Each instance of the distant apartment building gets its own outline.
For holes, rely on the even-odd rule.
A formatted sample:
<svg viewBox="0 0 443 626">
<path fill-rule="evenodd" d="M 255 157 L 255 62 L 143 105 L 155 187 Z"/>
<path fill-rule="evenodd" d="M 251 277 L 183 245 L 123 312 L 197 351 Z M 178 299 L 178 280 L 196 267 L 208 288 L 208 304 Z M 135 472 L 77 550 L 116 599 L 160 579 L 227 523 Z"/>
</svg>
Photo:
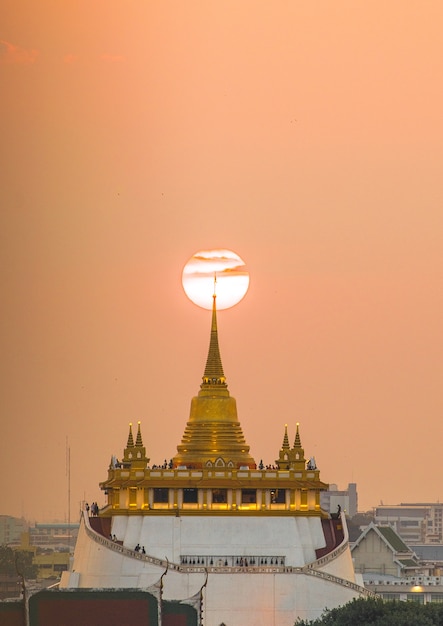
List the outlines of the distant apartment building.
<svg viewBox="0 0 443 626">
<path fill-rule="evenodd" d="M 70 550 L 74 547 L 77 537 L 79 527 L 78 523 L 37 523 L 29 528 L 30 539 L 30 543 L 34 546 L 42 548 L 49 548 L 53 550 Z"/>
<path fill-rule="evenodd" d="M 30 532 L 22 534 L 22 542 L 19 549 L 25 551 L 32 553 L 32 563 L 37 566 L 37 580 L 56 578 L 60 578 L 62 572 L 69 568 L 70 554 L 67 548 L 63 546 L 62 550 L 43 549 L 31 544 L 30 539 Z"/>
<path fill-rule="evenodd" d="M 430 576 L 442 577 L 442 584 L 443 582 L 443 544 L 434 544 L 425 544 L 411 545 L 410 547 L 419 558 L 423 566 L 427 568 Z"/>
<path fill-rule="evenodd" d="M 443 503 L 403 503 L 398 505 L 381 505 L 375 508 L 375 523 L 379 525 L 389 525 L 397 532 L 408 545 L 421 544 L 438 544 L 443 542 L 443 529 L 442 525 L 443 517 Z"/>
<path fill-rule="evenodd" d="M 365 580 L 365 587 L 369 590 L 374 592 L 385 600 L 406 601 L 413 601 L 421 604 L 436 603 L 443 603 L 443 581 L 440 577 L 424 576 L 417 576 L 404 578 L 396 580 L 390 580 L 385 577 L 372 576 L 371 578 Z"/>
<path fill-rule="evenodd" d="M 22 534 L 28 530 L 28 523 L 22 518 L 18 518 L 6 515 L 0 515 L 0 545 L 7 545 L 12 547 L 20 545 Z"/>
<path fill-rule="evenodd" d="M 60 578 L 62 572 L 69 569 L 70 556 L 68 552 L 59 552 L 55 551 L 48 554 L 36 554 L 33 559 L 33 563 L 38 567 L 37 578 L 39 579 Z"/>
<path fill-rule="evenodd" d="M 336 484 L 330 484 L 328 491 L 322 491 L 320 495 L 320 504 L 322 509 L 329 512 L 335 513 L 339 506 L 344 511 L 347 516 L 352 518 L 357 513 L 358 507 L 358 500 L 357 487 L 356 483 L 349 483 L 347 490 L 339 490 Z"/>
</svg>

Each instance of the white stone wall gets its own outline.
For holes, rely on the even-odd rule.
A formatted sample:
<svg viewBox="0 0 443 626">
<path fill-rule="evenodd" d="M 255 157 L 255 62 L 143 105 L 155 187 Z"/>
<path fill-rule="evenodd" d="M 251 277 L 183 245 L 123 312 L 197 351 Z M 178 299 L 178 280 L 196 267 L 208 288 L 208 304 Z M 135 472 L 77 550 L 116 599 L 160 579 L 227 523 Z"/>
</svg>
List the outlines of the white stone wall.
<svg viewBox="0 0 443 626">
<path fill-rule="evenodd" d="M 315 560 L 315 550 L 325 546 L 325 542 L 320 519 L 316 517 L 270 517 L 198 516 L 114 516 L 111 532 L 128 548 L 133 549 L 138 544 L 145 547 L 146 552 L 152 556 L 179 564 L 181 555 L 205 555 L 209 556 L 228 555 L 249 556 L 253 555 L 274 556 L 286 556 L 285 565 L 300 567 Z"/>
<path fill-rule="evenodd" d="M 163 579 L 163 595 L 165 599 L 184 599 L 194 596 L 206 582 L 203 592 L 204 619 L 205 626 L 218 626 L 223 622 L 232 626 L 293 626 L 297 617 L 310 620 L 319 617 L 324 609 L 341 605 L 358 596 L 358 592 L 337 583 L 296 571 L 273 573 L 269 567 L 267 572 L 242 572 L 209 573 L 207 577 L 205 572 L 181 573 L 169 569 Z M 112 532 L 132 549 L 136 544 L 145 545 L 146 553 L 178 564 L 178 556 L 189 550 L 189 554 L 234 554 L 241 551 L 245 554 L 286 554 L 288 565 L 299 568 L 315 558 L 315 548 L 323 546 L 324 541 L 319 518 L 236 518 L 232 516 L 218 517 L 116 516 L 113 522 Z M 131 557 L 111 549 L 89 537 L 82 522 L 76 547 L 72 573 L 64 575 L 60 587 L 106 588 L 147 588 L 157 583 L 165 571 L 164 567 Z M 324 566 L 323 571 L 354 582 L 352 563 L 348 548 L 341 555 Z"/>
<path fill-rule="evenodd" d="M 320 617 L 325 607 L 333 608 L 349 601 L 358 594 L 351 590 L 302 574 L 253 574 L 227 577 L 216 575 L 209 577 L 207 586 L 204 592 L 204 626 L 218 626 L 223 622 L 232 626 L 293 626 L 297 617 L 311 620 Z"/>
</svg>

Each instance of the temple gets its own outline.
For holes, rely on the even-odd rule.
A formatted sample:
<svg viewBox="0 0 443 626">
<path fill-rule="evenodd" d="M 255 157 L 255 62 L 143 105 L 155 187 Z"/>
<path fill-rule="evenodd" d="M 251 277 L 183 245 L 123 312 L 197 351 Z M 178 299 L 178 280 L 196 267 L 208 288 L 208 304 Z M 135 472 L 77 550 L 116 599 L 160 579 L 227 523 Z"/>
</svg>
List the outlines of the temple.
<svg viewBox="0 0 443 626">
<path fill-rule="evenodd" d="M 209 626 L 292 626 L 297 618 L 316 619 L 324 611 L 370 593 L 355 579 L 344 514 L 329 515 L 320 508 L 320 492 L 326 488 L 313 457 L 306 459 L 298 422 L 292 446 L 285 425 L 282 443 L 273 465 L 257 464 L 251 454 L 238 419 L 236 402 L 229 392 L 221 360 L 218 337 L 216 299 L 214 294 L 209 351 L 198 395 L 192 399 L 189 418 L 175 456 L 161 466 L 150 466 L 139 422 L 135 434 L 131 423 L 121 461 L 112 456 L 106 480 L 100 483 L 107 503 L 93 515 L 84 510 L 71 570 L 62 574 L 61 589 L 150 589 L 159 602 L 158 624 L 162 623 L 162 603 L 173 601 L 194 606 L 199 622 Z"/>
</svg>

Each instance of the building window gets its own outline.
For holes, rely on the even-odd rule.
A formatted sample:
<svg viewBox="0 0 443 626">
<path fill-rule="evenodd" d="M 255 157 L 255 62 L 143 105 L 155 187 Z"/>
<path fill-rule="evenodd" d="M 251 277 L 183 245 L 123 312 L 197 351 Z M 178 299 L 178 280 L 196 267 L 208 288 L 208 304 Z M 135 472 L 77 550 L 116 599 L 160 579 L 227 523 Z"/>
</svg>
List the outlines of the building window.
<svg viewBox="0 0 443 626">
<path fill-rule="evenodd" d="M 285 489 L 272 489 L 270 492 L 271 499 L 271 503 L 280 504 L 284 504 L 286 501 L 286 493 Z"/>
<path fill-rule="evenodd" d="M 154 503 L 168 503 L 169 499 L 169 489 L 165 488 L 154 488 Z"/>
<path fill-rule="evenodd" d="M 407 600 L 410 601 L 414 601 L 420 604 L 424 604 L 424 594 L 422 593 L 408 593 L 407 596 Z"/>
<path fill-rule="evenodd" d="M 183 503 L 198 503 L 198 489 L 194 488 L 184 488 L 183 491 Z"/>
<path fill-rule="evenodd" d="M 399 600 L 399 594 L 389 592 L 391 593 L 383 593 L 381 594 L 384 600 Z"/>
<path fill-rule="evenodd" d="M 256 490 L 254 489 L 242 489 L 242 502 L 243 504 L 247 504 L 256 503 Z"/>
<path fill-rule="evenodd" d="M 120 499 L 120 494 L 119 490 L 114 490 L 112 493 L 113 502 L 113 506 L 114 508 L 118 508 L 119 507 Z"/>
<path fill-rule="evenodd" d="M 212 499 L 213 503 L 227 503 L 227 489 L 213 489 L 212 492 Z"/>
</svg>

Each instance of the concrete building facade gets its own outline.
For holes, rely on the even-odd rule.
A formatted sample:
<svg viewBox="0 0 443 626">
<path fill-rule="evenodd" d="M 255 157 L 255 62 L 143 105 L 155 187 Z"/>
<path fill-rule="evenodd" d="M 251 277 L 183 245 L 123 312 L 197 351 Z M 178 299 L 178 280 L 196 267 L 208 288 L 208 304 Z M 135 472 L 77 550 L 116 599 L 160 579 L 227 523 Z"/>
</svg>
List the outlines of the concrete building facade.
<svg viewBox="0 0 443 626">
<path fill-rule="evenodd" d="M 436 544 L 443 543 L 443 503 L 404 503 L 397 505 L 381 505 L 375 508 L 375 523 L 379 525 L 391 525 L 407 544 Z"/>
<path fill-rule="evenodd" d="M 349 483 L 346 490 L 339 490 L 336 484 L 330 484 L 326 491 L 322 491 L 320 497 L 320 503 L 323 510 L 333 513 L 340 507 L 349 518 L 354 517 L 358 511 L 358 496 L 356 483 Z"/>
</svg>

